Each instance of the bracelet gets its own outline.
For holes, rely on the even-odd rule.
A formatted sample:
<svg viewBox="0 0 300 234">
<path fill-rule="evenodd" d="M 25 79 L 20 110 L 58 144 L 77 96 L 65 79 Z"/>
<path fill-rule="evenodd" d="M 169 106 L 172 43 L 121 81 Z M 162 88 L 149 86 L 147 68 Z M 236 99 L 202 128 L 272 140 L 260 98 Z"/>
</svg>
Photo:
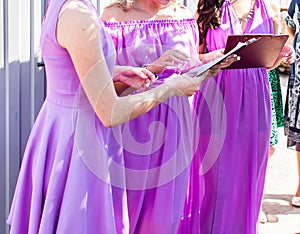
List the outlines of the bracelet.
<svg viewBox="0 0 300 234">
<path fill-rule="evenodd" d="M 141 67 L 146 69 L 155 75 L 155 78 L 157 78 L 157 74 L 151 71 L 148 67 L 150 64 L 142 64 L 142 66 Z"/>
<path fill-rule="evenodd" d="M 140 67 L 148 69 L 149 70 L 148 68 L 149 64 L 142 64 L 142 66 Z"/>
</svg>

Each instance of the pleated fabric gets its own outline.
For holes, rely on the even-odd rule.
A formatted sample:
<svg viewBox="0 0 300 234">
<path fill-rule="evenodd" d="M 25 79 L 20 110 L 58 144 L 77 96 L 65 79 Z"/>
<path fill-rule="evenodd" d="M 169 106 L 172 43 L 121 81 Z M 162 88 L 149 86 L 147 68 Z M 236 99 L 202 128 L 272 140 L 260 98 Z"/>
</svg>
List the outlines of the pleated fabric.
<svg viewBox="0 0 300 234">
<path fill-rule="evenodd" d="M 179 233 L 200 234 L 255 234 L 257 230 L 257 224 L 263 190 L 270 136 L 271 120 L 270 87 L 266 68 L 251 68 L 249 69 L 221 70 L 217 76 L 204 82 L 195 96 L 193 102 L 193 116 L 194 126 L 197 127 L 194 146 L 196 151 L 192 165 L 188 194 L 183 217 Z M 209 30 L 207 36 L 207 50 L 211 51 L 225 47 L 227 36 L 231 34 L 268 34 L 273 33 L 272 19 L 268 15 L 264 0 L 256 0 L 253 17 L 248 21 L 246 29 L 243 33 L 240 23 L 229 0 L 225 0 L 222 7 L 221 26 L 215 30 Z"/>
</svg>

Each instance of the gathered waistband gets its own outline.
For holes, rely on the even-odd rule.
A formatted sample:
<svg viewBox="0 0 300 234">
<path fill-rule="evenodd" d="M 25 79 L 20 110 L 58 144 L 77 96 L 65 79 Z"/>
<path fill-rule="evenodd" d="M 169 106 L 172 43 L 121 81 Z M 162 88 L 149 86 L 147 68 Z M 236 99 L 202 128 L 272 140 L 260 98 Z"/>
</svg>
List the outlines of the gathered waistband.
<svg viewBox="0 0 300 234">
<path fill-rule="evenodd" d="M 63 107 L 74 108 L 89 106 L 91 106 L 89 101 L 84 92 L 79 90 L 77 93 L 73 93 L 69 94 L 65 93 L 61 93 L 53 90 L 47 90 L 46 100 L 47 100 L 52 103 Z"/>
</svg>

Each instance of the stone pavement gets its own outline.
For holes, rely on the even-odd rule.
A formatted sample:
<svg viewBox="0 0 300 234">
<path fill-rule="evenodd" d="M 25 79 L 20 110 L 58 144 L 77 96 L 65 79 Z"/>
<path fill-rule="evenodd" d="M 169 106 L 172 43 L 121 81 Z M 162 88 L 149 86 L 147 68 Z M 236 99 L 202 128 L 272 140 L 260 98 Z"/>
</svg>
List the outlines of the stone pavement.
<svg viewBox="0 0 300 234">
<path fill-rule="evenodd" d="M 283 132 L 283 128 L 279 128 L 279 142 L 274 155 L 270 159 L 268 163 L 264 193 L 263 204 L 263 209 L 266 213 L 269 220 L 274 222 L 267 222 L 263 224 L 259 224 L 259 234 L 300 234 L 300 208 L 293 207 L 291 204 L 291 200 L 296 190 L 298 181 L 297 162 L 295 152 L 286 148 L 286 138 Z M 281 82 L 284 102 L 286 97 L 287 81 L 288 79 L 286 75 L 281 75 Z"/>
</svg>

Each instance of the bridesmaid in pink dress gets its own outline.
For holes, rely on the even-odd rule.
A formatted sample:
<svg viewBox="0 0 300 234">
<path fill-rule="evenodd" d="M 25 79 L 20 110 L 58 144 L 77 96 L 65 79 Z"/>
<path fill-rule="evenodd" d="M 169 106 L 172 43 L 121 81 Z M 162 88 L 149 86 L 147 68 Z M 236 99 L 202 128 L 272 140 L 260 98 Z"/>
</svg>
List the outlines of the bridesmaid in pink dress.
<svg viewBox="0 0 300 234">
<path fill-rule="evenodd" d="M 124 181 L 122 167 L 119 175 L 110 171 L 113 166 L 112 161 L 124 156 L 120 154 L 110 155 L 107 149 L 107 139 L 111 132 L 107 127 L 114 126 L 136 117 L 146 112 L 171 96 L 191 95 L 196 91 L 202 80 L 208 73 L 198 79 L 179 76 L 154 89 L 126 97 L 117 97 L 112 79 L 115 62 L 115 49 L 110 36 L 106 31 L 92 3 L 88 0 L 49 0 L 46 14 L 43 22 L 41 36 L 41 48 L 46 70 L 47 84 L 47 96 L 34 125 L 25 151 L 15 193 L 7 223 L 11 225 L 10 234 L 34 234 L 38 233 L 47 234 L 59 233 L 86 234 L 106 234 L 123 233 L 120 224 L 124 220 L 121 211 L 115 210 L 112 195 L 112 185 L 118 185 Z M 154 79 L 154 75 L 144 68 L 118 67 L 116 78 L 141 80 L 147 84 Z"/>
<path fill-rule="evenodd" d="M 140 233 L 173 234 L 177 232 L 183 208 L 190 171 L 190 165 L 193 155 L 192 145 L 194 137 L 194 131 L 192 123 L 190 102 L 187 97 L 174 97 L 162 103 L 151 111 L 123 125 L 121 130 L 123 138 L 110 138 L 111 142 L 109 145 L 112 152 L 124 152 L 124 163 L 126 167 L 125 171 L 129 219 L 129 233 Z M 173 0 L 137 0 L 131 1 L 121 0 L 105 9 L 102 16 L 115 44 L 117 52 L 117 64 L 145 67 L 157 75 L 157 79 L 152 88 L 160 86 L 179 73 L 183 73 L 196 66 L 200 65 L 199 56 L 198 27 L 193 15 L 185 6 L 178 4 Z M 232 56 L 222 62 L 222 66 L 227 66 L 236 60 L 236 56 Z M 211 69 L 211 73 L 215 75 L 219 72 L 219 65 Z M 120 200 L 120 194 L 114 193 L 114 198 Z M 215 56 L 221 56 L 221 52 Z"/>
<path fill-rule="evenodd" d="M 198 130 L 195 139 L 195 155 L 192 167 L 187 201 L 181 226 L 180 233 L 184 234 L 188 233 L 193 234 L 253 234 L 257 233 L 257 223 L 262 197 L 268 154 L 271 125 L 270 87 L 266 68 L 259 68 L 222 70 L 215 78 L 208 80 L 201 85 L 193 100 L 193 114 L 195 126 Z M 214 51 L 225 47 L 227 36 L 231 34 L 273 34 L 272 10 L 265 0 L 232 0 L 212 1 L 200 0 L 198 6 L 198 21 L 200 28 L 200 39 L 202 47 L 206 47 L 208 53 L 200 56 L 211 56 Z M 274 68 L 278 65 L 286 53 L 291 57 L 293 51 L 286 45 L 275 63 Z"/>
<path fill-rule="evenodd" d="M 192 148 L 193 136 L 193 128 L 189 101 L 187 97 L 174 97 L 162 103 L 151 111 L 123 125 L 122 130 L 123 136 L 114 147 L 124 152 L 124 161 L 126 168 L 126 184 L 130 226 L 129 233 L 134 234 L 140 233 L 173 234 L 177 232 L 186 194 L 189 175 L 189 167 L 193 154 Z M 146 65 L 149 70 L 157 74 L 157 80 L 151 87 L 158 87 L 178 73 L 184 72 L 200 63 L 198 56 L 198 33 L 197 24 L 192 15 L 184 6 L 175 4 L 172 0 L 134 0 L 132 5 L 124 3 L 114 4 L 104 10 L 102 18 L 113 39 L 117 52 L 117 64 L 141 67 Z"/>
</svg>

